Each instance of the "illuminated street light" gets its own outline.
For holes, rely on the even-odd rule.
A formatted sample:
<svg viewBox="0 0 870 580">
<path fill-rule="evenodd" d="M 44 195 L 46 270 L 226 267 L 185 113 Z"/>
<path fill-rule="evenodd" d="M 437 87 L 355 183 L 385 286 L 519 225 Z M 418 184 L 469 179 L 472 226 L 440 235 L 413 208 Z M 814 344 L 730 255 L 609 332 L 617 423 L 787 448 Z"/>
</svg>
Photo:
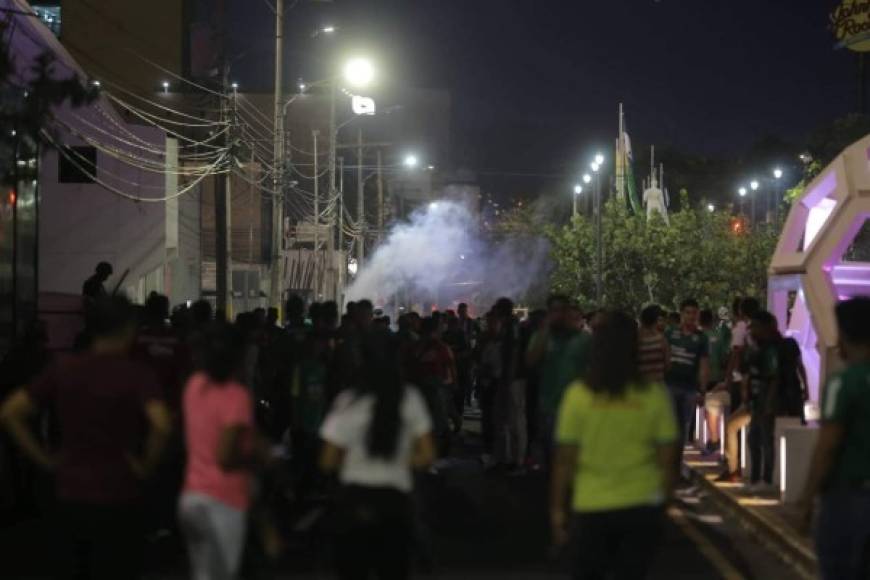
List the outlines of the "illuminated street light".
<svg viewBox="0 0 870 580">
<path fill-rule="evenodd" d="M 740 187 L 738 191 L 738 192 L 741 197 L 745 197 L 747 194 L 747 188 L 745 187 Z"/>
<path fill-rule="evenodd" d="M 587 173 L 588 174 L 584 174 L 582 178 L 584 183 L 589 184 L 591 181 L 591 176 Z"/>
<path fill-rule="evenodd" d="M 322 32 L 326 34 L 330 34 L 334 32 L 336 30 L 334 26 L 329 25 L 322 28 L 321 31 Z"/>
<path fill-rule="evenodd" d="M 435 170 L 435 166 L 433 165 L 428 165 L 426 170 L 433 171 Z"/>
<path fill-rule="evenodd" d="M 163 86 L 164 93 L 168 93 L 168 90 L 170 86 L 170 83 L 167 81 L 163 81 L 162 84 L 162 88 Z"/>
<path fill-rule="evenodd" d="M 752 180 L 750 184 L 750 188 L 754 191 L 758 190 L 759 186 L 759 182 L 755 180 Z"/>
<path fill-rule="evenodd" d="M 708 204 L 707 206 L 707 210 L 712 213 L 713 212 L 715 211 L 715 205 L 713 204 Z"/>
<path fill-rule="evenodd" d="M 429 209 L 432 210 L 437 210 L 438 208 L 438 203 L 436 202 L 431 202 L 429 205 Z"/>
<path fill-rule="evenodd" d="M 783 172 L 780 168 L 776 168 L 773 170 L 773 174 L 776 179 L 780 179 L 782 177 L 783 173 Z"/>
<path fill-rule="evenodd" d="M 300 93 L 304 93 L 306 91 L 307 87 L 306 83 L 300 81 L 298 85 L 298 88 Z"/>
<path fill-rule="evenodd" d="M 353 86 L 358 87 L 363 87 L 369 85 L 372 81 L 375 75 L 374 67 L 369 59 L 357 57 L 348 61 L 344 68 L 344 77 L 347 82 Z"/>
<path fill-rule="evenodd" d="M 418 166 L 418 159 L 416 155 L 410 154 L 405 156 L 403 163 L 406 167 L 412 168 Z"/>
<path fill-rule="evenodd" d="M 582 194 L 583 190 L 583 189 L 582 185 L 578 184 L 575 184 L 574 187 L 574 193 L 575 195 L 579 195 Z"/>
<path fill-rule="evenodd" d="M 232 91 L 237 91 L 239 87 L 239 85 L 237 82 L 233 82 L 232 84 L 231 82 L 231 88 L 234 90 Z"/>
<path fill-rule="evenodd" d="M 348 262 L 348 267 L 347 265 L 348 272 L 351 276 L 355 276 L 358 271 L 358 262 L 355 258 L 351 258 Z"/>
<path fill-rule="evenodd" d="M 590 165 L 590 167 L 594 173 L 597 173 L 598 172 L 600 168 L 600 164 L 596 163 L 597 162 L 592 162 Z"/>
<path fill-rule="evenodd" d="M 101 82 L 98 80 L 93 80 L 92 83 L 93 86 L 97 88 L 100 88 L 101 86 Z"/>
<path fill-rule="evenodd" d="M 598 166 L 603 165 L 605 159 L 603 154 L 599 153 L 597 155 L 596 153 L 594 160 L 595 164 L 600 165 Z"/>
</svg>

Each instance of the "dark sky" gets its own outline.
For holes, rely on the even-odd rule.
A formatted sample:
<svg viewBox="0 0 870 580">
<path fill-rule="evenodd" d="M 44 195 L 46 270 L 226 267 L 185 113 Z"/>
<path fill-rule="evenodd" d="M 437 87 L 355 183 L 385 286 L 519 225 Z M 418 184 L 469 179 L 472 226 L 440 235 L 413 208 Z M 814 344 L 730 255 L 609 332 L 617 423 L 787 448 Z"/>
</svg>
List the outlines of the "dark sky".
<svg viewBox="0 0 870 580">
<path fill-rule="evenodd" d="M 768 134 L 798 140 L 815 127 L 856 109 L 856 58 L 853 52 L 837 51 L 826 21 L 834 0 L 339 0 L 332 7 L 300 6 L 288 15 L 297 30 L 328 20 L 343 28 L 342 37 L 328 42 L 362 46 L 378 56 L 383 75 L 401 83 L 450 89 L 453 101 L 453 161 L 480 169 L 564 174 L 582 163 L 598 148 L 611 153 L 617 130 L 617 104 L 624 101 L 628 126 L 636 149 L 654 143 L 709 155 L 737 155 Z M 236 8 L 235 43 L 250 42 L 251 35 L 266 38 L 272 31 L 269 12 L 262 0 L 244 0 L 244 8 Z M 303 38 L 296 30 L 296 66 L 315 69 L 330 61 L 320 39 Z M 248 69 L 268 78 L 271 65 L 267 49 Z"/>
</svg>

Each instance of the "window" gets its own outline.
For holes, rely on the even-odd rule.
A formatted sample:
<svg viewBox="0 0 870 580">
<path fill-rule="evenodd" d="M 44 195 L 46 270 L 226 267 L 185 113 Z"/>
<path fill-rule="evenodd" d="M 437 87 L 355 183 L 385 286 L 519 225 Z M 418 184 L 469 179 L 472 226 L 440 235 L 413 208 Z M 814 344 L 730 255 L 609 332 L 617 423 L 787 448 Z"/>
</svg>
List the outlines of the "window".
<svg viewBox="0 0 870 580">
<path fill-rule="evenodd" d="M 94 183 L 97 172 L 97 153 L 95 147 L 83 146 L 64 146 L 64 151 L 59 152 L 59 160 L 58 179 L 59 183 Z"/>
</svg>

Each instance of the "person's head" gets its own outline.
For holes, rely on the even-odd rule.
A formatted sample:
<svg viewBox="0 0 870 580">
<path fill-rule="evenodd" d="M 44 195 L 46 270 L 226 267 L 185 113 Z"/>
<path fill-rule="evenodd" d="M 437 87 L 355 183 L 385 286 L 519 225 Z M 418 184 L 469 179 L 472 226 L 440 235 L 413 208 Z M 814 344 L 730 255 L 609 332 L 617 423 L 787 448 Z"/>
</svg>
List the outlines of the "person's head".
<svg viewBox="0 0 870 580">
<path fill-rule="evenodd" d="M 266 309 L 259 307 L 253 310 L 252 314 L 255 326 L 258 328 L 262 328 L 266 322 Z"/>
<path fill-rule="evenodd" d="M 170 303 L 168 297 L 154 292 L 149 295 L 144 306 L 144 319 L 145 323 L 151 326 L 159 326 L 164 324 L 169 317 L 170 309 Z"/>
<path fill-rule="evenodd" d="M 737 295 L 732 302 L 732 306 L 731 308 L 732 314 L 735 320 L 741 318 L 741 305 L 743 298 Z"/>
<path fill-rule="evenodd" d="M 681 318 L 679 312 L 668 312 L 666 318 L 666 326 L 671 327 L 679 327 Z"/>
<path fill-rule="evenodd" d="M 411 330 L 416 333 L 420 332 L 422 321 L 420 314 L 412 311 L 408 315 L 409 322 Z"/>
<path fill-rule="evenodd" d="M 107 262 L 101 262 L 96 265 L 95 273 L 97 277 L 100 281 L 105 282 L 113 273 L 113 269 L 111 265 Z"/>
<path fill-rule="evenodd" d="M 301 296 L 294 294 L 288 297 L 286 304 L 286 315 L 289 322 L 296 324 L 303 322 L 305 310 L 305 302 Z"/>
<path fill-rule="evenodd" d="M 420 333 L 421 337 L 428 339 L 434 339 L 439 337 L 440 333 L 440 323 L 433 317 L 429 317 L 422 320 L 421 324 Z"/>
<path fill-rule="evenodd" d="M 463 319 L 467 318 L 468 316 L 468 304 L 466 303 L 461 303 L 458 305 L 457 312 L 459 317 Z"/>
<path fill-rule="evenodd" d="M 270 307 L 267 312 L 266 322 L 269 327 L 274 327 L 278 324 L 279 320 L 279 313 L 278 309 L 274 307 Z"/>
<path fill-rule="evenodd" d="M 702 329 L 708 330 L 714 327 L 714 315 L 712 309 L 702 309 L 699 316 L 699 322 Z"/>
<path fill-rule="evenodd" d="M 679 312 L 681 326 L 688 329 L 697 328 L 699 315 L 699 304 L 694 298 L 689 298 L 681 301 Z"/>
<path fill-rule="evenodd" d="M 632 384 L 640 385 L 643 381 L 639 372 L 638 359 L 638 331 L 636 322 L 632 317 L 620 310 L 610 312 L 603 312 L 593 334 L 590 362 L 587 378 L 590 387 L 593 391 L 617 396 L 623 394 L 628 386 Z"/>
<path fill-rule="evenodd" d="M 191 314 L 193 321 L 196 326 L 202 326 L 211 322 L 213 318 L 213 313 L 211 304 L 206 300 L 198 300 L 191 305 Z"/>
<path fill-rule="evenodd" d="M 763 344 L 768 343 L 776 339 L 779 335 L 777 320 L 774 315 L 767 311 L 763 310 L 759 310 L 754 312 L 751 318 L 750 332 L 753 339 L 757 344 Z"/>
<path fill-rule="evenodd" d="M 132 344 L 135 337 L 136 327 L 135 311 L 130 301 L 124 296 L 116 295 L 98 298 L 86 312 L 87 326 L 94 336 L 93 348 L 104 351 L 121 352 L 128 350 Z"/>
<path fill-rule="evenodd" d="M 498 299 L 493 307 L 493 311 L 501 318 L 506 321 L 513 317 L 514 304 L 513 301 L 506 297 L 503 297 Z"/>
<path fill-rule="evenodd" d="M 333 330 L 337 326 L 338 320 L 338 304 L 334 301 L 329 301 L 321 303 L 319 311 L 319 323 L 321 329 Z"/>
<path fill-rule="evenodd" d="M 858 297 L 838 303 L 835 308 L 835 312 L 838 328 L 840 354 L 845 362 L 850 363 L 866 360 L 870 357 L 870 298 L 864 297 Z"/>
<path fill-rule="evenodd" d="M 740 315 L 745 320 L 751 320 L 756 313 L 761 310 L 760 302 L 756 298 L 748 297 L 742 300 L 740 304 Z"/>
<path fill-rule="evenodd" d="M 646 329 L 658 329 L 660 323 L 664 317 L 664 314 L 660 306 L 653 304 L 648 306 L 647 306 L 641 311 L 640 318 L 641 325 Z"/>
<path fill-rule="evenodd" d="M 199 351 L 196 358 L 202 366 L 202 370 L 216 383 L 224 383 L 235 377 L 242 364 L 245 352 L 244 344 L 245 340 L 240 329 L 228 324 L 215 322 L 209 325 L 197 347 Z M 249 315 L 245 316 L 249 319 L 253 317 Z"/>
<path fill-rule="evenodd" d="M 370 328 L 373 322 L 374 310 L 372 302 L 366 299 L 364 299 L 357 302 L 352 315 L 354 323 L 358 329 L 364 330 Z"/>
<path fill-rule="evenodd" d="M 546 303 L 547 307 L 550 326 L 555 329 L 566 329 L 571 326 L 571 305 L 570 300 L 567 296 L 560 294 L 554 294 L 549 296 Z"/>
<path fill-rule="evenodd" d="M 486 320 L 486 331 L 492 338 L 500 334 L 505 323 L 496 311 L 492 310 L 487 313 L 485 320 Z"/>
</svg>

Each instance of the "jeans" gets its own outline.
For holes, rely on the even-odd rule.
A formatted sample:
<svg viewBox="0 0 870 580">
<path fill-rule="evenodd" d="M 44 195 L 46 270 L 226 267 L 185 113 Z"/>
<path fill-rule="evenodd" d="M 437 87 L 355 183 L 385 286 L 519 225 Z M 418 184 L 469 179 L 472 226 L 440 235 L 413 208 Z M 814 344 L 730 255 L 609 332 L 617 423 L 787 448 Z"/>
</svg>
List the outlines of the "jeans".
<svg viewBox="0 0 870 580">
<path fill-rule="evenodd" d="M 371 488 L 360 486 L 346 486 L 342 491 L 336 510 L 336 566 L 339 578 L 343 580 L 365 580 L 373 577 L 382 580 L 402 580 L 409 577 L 409 557 L 411 544 L 414 533 L 412 504 L 409 495 L 390 488 Z"/>
<path fill-rule="evenodd" d="M 192 580 L 230 580 L 236 577 L 239 569 L 245 540 L 246 524 L 246 513 L 207 495 L 193 492 L 186 492 L 179 499 L 179 518 L 183 532 L 187 542 Z"/>
<path fill-rule="evenodd" d="M 762 480 L 768 484 L 772 484 L 775 456 L 774 434 L 775 416 L 758 405 L 753 409 L 749 429 L 749 448 L 751 464 L 750 469 L 750 483 L 756 483 Z"/>
<path fill-rule="evenodd" d="M 63 569 L 58 577 L 86 580 L 130 580 L 139 578 L 142 560 L 143 536 L 143 512 L 138 504 L 96 504 L 68 501 L 61 501 L 58 506 L 59 524 L 65 540 L 64 544 L 69 550 L 67 556 L 72 561 L 61 559 L 59 564 Z"/>
<path fill-rule="evenodd" d="M 581 512 L 575 514 L 572 545 L 574 549 L 573 579 L 578 580 L 608 578 L 632 580 L 644 578 L 651 565 L 661 537 L 663 510 L 657 506 L 643 506 L 631 508 L 598 512 Z"/>
<path fill-rule="evenodd" d="M 831 490 L 821 495 L 816 540 L 821 576 L 824 580 L 858 580 L 870 577 L 870 490 Z"/>
<path fill-rule="evenodd" d="M 682 386 L 676 386 L 668 385 L 674 407 L 674 411 L 678 429 L 678 446 L 677 461 L 676 466 L 679 473 L 681 469 L 684 447 L 688 439 L 689 425 L 693 418 L 693 414 L 697 403 L 697 392 L 695 389 Z"/>
</svg>

